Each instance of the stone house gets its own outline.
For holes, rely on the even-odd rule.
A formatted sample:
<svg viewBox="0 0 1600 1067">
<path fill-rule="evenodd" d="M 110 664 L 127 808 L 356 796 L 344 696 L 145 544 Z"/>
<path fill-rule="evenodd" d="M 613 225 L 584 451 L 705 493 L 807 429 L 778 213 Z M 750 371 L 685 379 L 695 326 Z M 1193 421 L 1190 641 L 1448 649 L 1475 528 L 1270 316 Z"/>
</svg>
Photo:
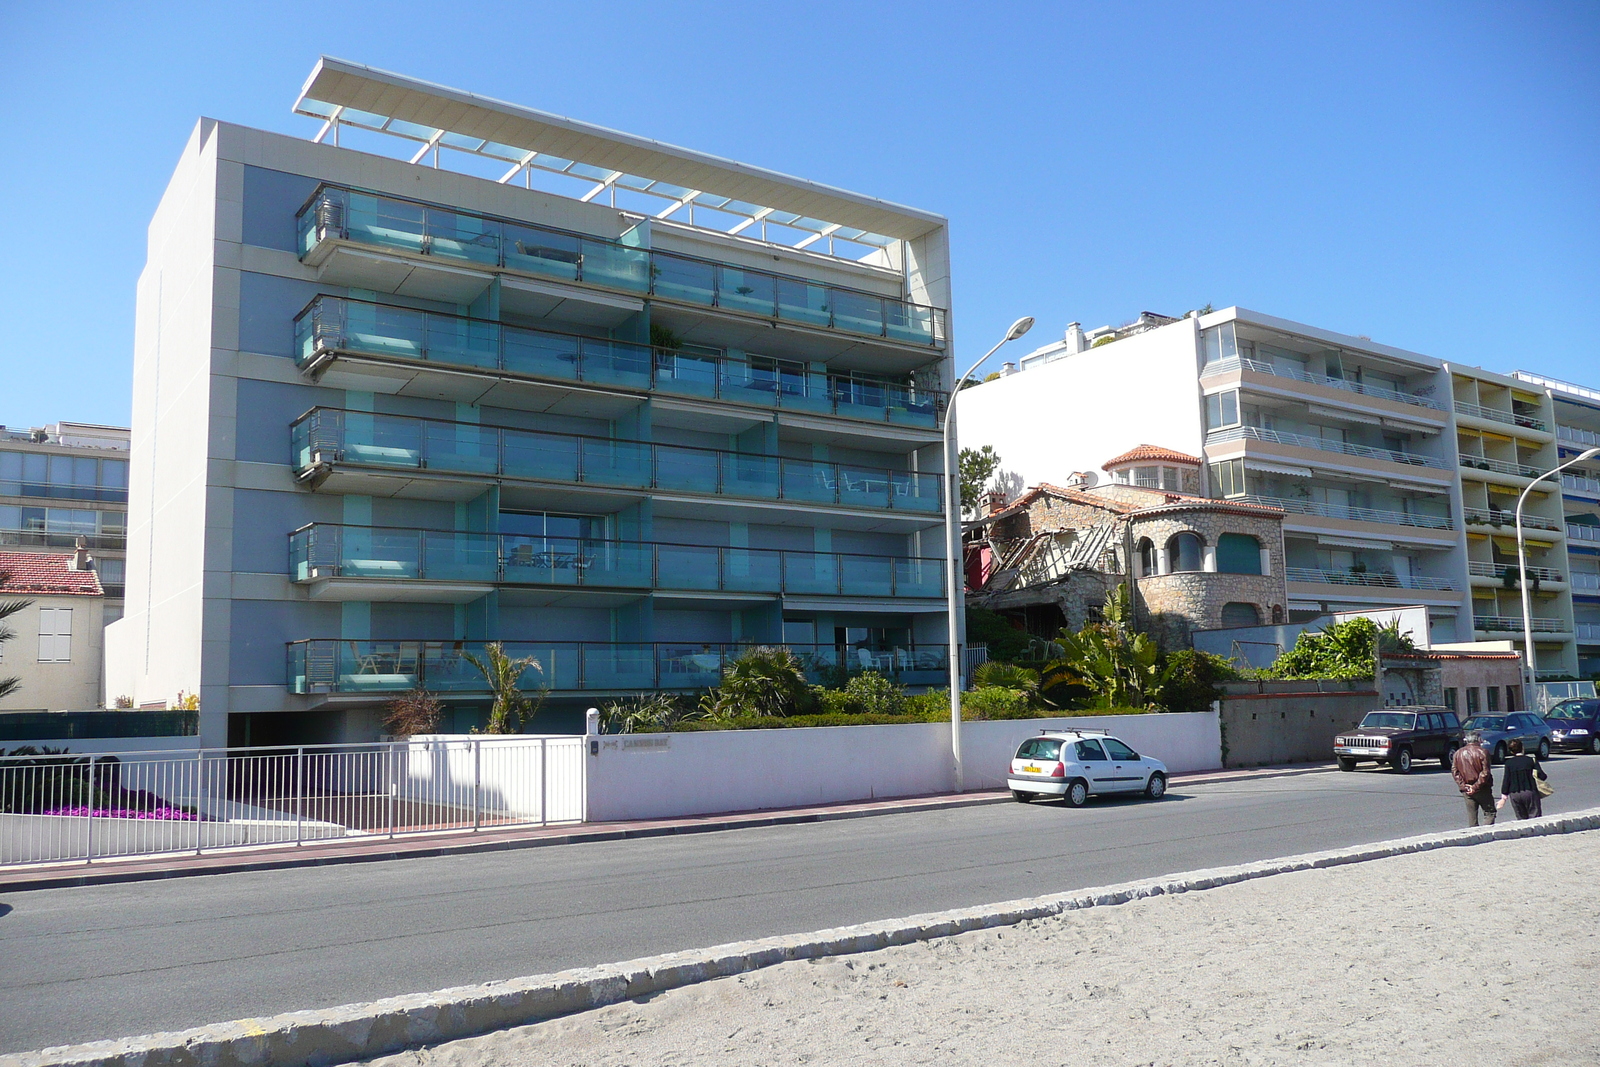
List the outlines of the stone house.
<svg viewBox="0 0 1600 1067">
<path fill-rule="evenodd" d="M 1106 462 L 1107 482 L 1088 471 L 1074 476 L 1074 486 L 1037 485 L 1007 505 L 991 500 L 989 514 L 964 526 L 968 604 L 1002 613 L 1034 635 L 1049 639 L 1063 626 L 1074 631 L 1097 619 L 1107 592 L 1133 575 L 1138 625 L 1169 649 L 1189 647 L 1192 630 L 1284 621 L 1287 601 L 1281 511 L 1276 508 L 1197 496 L 1199 459 L 1154 446 L 1143 445 Z"/>
</svg>

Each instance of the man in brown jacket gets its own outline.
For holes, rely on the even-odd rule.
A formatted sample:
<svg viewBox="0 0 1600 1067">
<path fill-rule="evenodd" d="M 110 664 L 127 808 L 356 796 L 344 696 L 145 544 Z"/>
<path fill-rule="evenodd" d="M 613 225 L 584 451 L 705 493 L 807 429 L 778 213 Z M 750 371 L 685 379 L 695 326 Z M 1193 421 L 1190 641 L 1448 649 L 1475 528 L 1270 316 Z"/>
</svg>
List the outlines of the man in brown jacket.
<svg viewBox="0 0 1600 1067">
<path fill-rule="evenodd" d="M 1453 776 L 1466 802 L 1469 826 L 1478 826 L 1481 813 L 1486 825 L 1493 825 L 1497 820 L 1489 758 L 1476 737 L 1469 737 L 1455 753 L 1452 763 Z"/>
</svg>

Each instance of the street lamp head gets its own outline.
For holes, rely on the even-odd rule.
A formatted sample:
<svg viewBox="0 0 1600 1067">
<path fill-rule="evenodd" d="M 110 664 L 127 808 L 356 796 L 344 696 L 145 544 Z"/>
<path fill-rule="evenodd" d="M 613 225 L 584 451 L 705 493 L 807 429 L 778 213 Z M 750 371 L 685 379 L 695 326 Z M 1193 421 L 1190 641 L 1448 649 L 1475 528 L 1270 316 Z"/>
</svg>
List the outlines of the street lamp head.
<svg viewBox="0 0 1600 1067">
<path fill-rule="evenodd" d="M 1006 341 L 1013 341 L 1025 335 L 1034 325 L 1034 317 L 1026 316 L 1015 321 L 1010 328 L 1006 336 Z"/>
<path fill-rule="evenodd" d="M 1582 461 L 1590 459 L 1600 455 L 1600 447 L 1595 447 L 1586 450 L 1577 457 L 1575 461 Z"/>
</svg>

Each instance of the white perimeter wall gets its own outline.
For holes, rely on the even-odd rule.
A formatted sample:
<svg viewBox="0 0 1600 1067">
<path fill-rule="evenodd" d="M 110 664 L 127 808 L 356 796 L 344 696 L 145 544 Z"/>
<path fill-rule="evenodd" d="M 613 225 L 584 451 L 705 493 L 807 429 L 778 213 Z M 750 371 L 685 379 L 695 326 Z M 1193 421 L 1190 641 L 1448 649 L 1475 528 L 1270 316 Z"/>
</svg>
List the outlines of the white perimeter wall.
<svg viewBox="0 0 1600 1067">
<path fill-rule="evenodd" d="M 599 754 L 587 756 L 588 821 L 593 822 L 798 807 L 869 799 L 946 793 L 954 790 L 949 723 L 598 736 Z M 1173 773 L 1215 769 L 1221 766 L 1218 715 L 1206 713 L 1035 719 L 964 723 L 962 735 L 967 790 L 1003 789 L 1010 758 L 1022 740 L 1043 730 L 1074 726 L 1108 730 L 1142 753 L 1163 760 Z"/>
<path fill-rule="evenodd" d="M 1010 494 L 1044 481 L 1063 486 L 1072 471 L 1094 470 L 1103 482 L 1108 477 L 1100 468 L 1105 461 L 1140 444 L 1162 445 L 1198 457 L 1201 453 L 1203 430 L 1198 375 L 1198 321 L 1191 318 L 964 390 L 956 403 L 957 433 L 962 448 L 992 445 L 1001 456 L 1001 476 L 1015 476 L 1004 485 Z"/>
</svg>

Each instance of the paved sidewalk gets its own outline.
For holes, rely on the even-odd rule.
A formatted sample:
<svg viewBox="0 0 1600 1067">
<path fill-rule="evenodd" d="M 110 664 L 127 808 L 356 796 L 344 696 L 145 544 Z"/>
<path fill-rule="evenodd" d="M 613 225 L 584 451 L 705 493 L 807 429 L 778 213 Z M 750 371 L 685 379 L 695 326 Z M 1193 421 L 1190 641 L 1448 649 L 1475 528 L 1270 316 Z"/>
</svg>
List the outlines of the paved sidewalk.
<svg viewBox="0 0 1600 1067">
<path fill-rule="evenodd" d="M 1008 791 L 988 791 L 855 802 L 799 808 L 634 821 L 525 827 L 496 831 L 461 831 L 342 841 L 333 845 L 271 846 L 202 854 L 169 854 L 146 858 L 111 859 L 0 870 L 0 892 L 6 892 L 336 864 L 461 855 L 483 852 L 829 821 L 1010 802 Z M 1173 788 L 1206 784 L 1308 774 L 1333 769 L 1331 762 L 1171 775 Z"/>
</svg>

